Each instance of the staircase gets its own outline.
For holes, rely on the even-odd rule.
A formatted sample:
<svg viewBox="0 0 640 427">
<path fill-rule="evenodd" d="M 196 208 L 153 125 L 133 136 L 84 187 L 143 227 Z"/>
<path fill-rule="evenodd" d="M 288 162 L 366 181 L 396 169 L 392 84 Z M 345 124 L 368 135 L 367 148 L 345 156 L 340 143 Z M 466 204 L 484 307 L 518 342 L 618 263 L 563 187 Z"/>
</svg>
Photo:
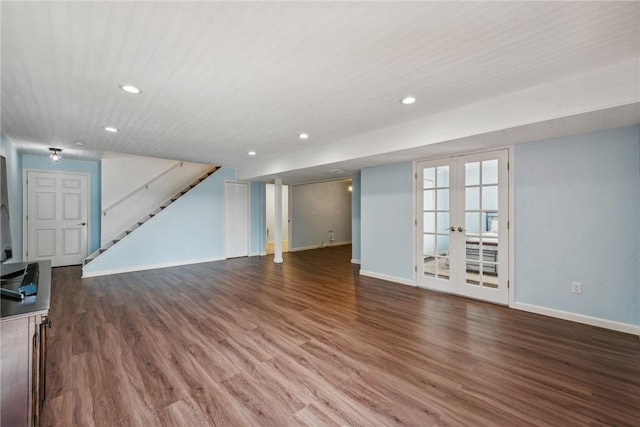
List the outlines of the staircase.
<svg viewBox="0 0 640 427">
<path fill-rule="evenodd" d="M 216 172 L 221 167 L 215 166 L 179 192 L 172 196 L 158 207 L 130 226 L 124 231 L 84 259 L 83 266 L 87 265 L 131 234 L 137 230 L 142 225 L 149 221 L 159 213 L 198 185 Z"/>
</svg>

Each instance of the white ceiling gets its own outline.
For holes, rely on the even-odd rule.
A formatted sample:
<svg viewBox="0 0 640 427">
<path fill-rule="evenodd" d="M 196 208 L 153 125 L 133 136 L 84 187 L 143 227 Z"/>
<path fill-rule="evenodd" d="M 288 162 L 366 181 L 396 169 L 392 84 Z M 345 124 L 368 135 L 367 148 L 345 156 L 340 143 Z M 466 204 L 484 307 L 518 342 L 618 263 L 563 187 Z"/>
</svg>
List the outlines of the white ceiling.
<svg viewBox="0 0 640 427">
<path fill-rule="evenodd" d="M 491 140 L 507 144 L 542 135 L 549 137 L 573 132 L 640 123 L 640 73 L 636 82 L 628 77 L 640 69 L 640 2 L 447 2 L 1 2 L 1 128 L 26 153 L 45 155 L 47 146 L 62 147 L 67 158 L 96 159 L 109 151 L 239 167 L 244 178 L 286 176 L 289 182 L 328 178 L 337 163 L 351 173 L 362 167 L 413 158 L 448 149 L 428 150 L 418 144 L 407 146 L 389 144 L 383 151 L 367 152 L 367 140 L 357 136 L 401 126 L 452 111 L 537 87 L 548 87 L 556 81 L 573 82 L 571 77 L 632 61 L 630 66 L 618 68 L 627 78 L 608 78 L 608 86 L 620 79 L 628 84 L 617 93 L 630 93 L 630 99 L 606 99 L 611 91 L 602 85 L 599 105 L 571 109 L 571 114 L 593 113 L 579 130 L 574 124 L 541 129 Z M 455 139 L 474 147 L 473 135 L 430 142 L 448 142 L 452 152 L 466 146 L 450 142 Z M 128 82 L 144 90 L 142 95 L 125 94 L 117 86 Z M 409 93 L 418 98 L 418 103 L 403 107 L 398 100 Z M 623 120 L 607 110 L 631 104 Z M 301 171 L 292 161 L 313 154 Z M 312 135 L 307 142 L 299 142 L 295 136 L 304 130 Z M 545 96 L 549 106 L 565 102 L 552 98 L 557 89 Z M 122 129 L 117 135 L 105 132 L 102 128 L 108 125 Z M 544 120 L 548 123 L 568 114 L 558 111 Z M 258 151 L 256 158 L 247 158 L 248 150 Z M 80 148 L 73 143 L 78 140 L 86 144 Z"/>
</svg>

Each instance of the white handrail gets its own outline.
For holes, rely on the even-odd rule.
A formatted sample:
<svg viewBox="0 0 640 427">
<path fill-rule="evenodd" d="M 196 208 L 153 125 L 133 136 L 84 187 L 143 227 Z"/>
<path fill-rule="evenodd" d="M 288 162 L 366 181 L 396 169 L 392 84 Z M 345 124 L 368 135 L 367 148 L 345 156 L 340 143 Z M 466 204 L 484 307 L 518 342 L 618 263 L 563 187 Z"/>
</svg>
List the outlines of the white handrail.
<svg viewBox="0 0 640 427">
<path fill-rule="evenodd" d="M 133 195 L 144 189 L 148 189 L 151 184 L 155 181 L 177 168 L 183 166 L 183 162 L 178 162 L 172 166 L 159 174 L 139 187 L 132 191 L 109 206 L 102 211 L 104 216 L 106 216 L 108 211 L 112 210 L 115 207 Z"/>
</svg>

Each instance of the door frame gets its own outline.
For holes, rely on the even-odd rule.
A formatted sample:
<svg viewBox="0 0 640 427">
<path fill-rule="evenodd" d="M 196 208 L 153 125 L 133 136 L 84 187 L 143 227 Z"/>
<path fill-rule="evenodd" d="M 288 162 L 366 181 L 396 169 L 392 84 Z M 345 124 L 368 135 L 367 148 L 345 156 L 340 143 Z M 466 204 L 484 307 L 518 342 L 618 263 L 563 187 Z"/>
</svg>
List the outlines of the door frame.
<svg viewBox="0 0 640 427">
<path fill-rule="evenodd" d="M 224 197 L 223 210 L 224 236 L 223 235 L 224 259 L 228 259 L 227 254 L 226 240 L 227 226 L 226 201 L 227 201 L 227 184 L 241 184 L 246 186 L 247 190 L 246 194 L 247 210 L 247 219 L 246 223 L 247 235 L 247 253 L 246 257 L 251 256 L 251 203 L 250 182 L 248 181 L 240 180 L 224 179 L 224 190 L 223 199 Z"/>
<path fill-rule="evenodd" d="M 27 178 L 29 172 L 59 174 L 68 174 L 85 176 L 87 179 L 87 198 L 86 202 L 87 212 L 87 252 L 85 258 L 93 252 L 91 252 L 92 238 L 91 234 L 92 225 L 91 216 L 92 218 L 91 175 L 92 174 L 84 172 L 77 172 L 61 170 L 55 170 L 31 168 L 23 169 L 22 186 L 22 211 L 23 233 L 23 244 L 22 253 L 23 259 L 26 263 L 27 258 L 28 244 L 28 222 L 26 218 L 28 213 L 28 191 Z"/>
<path fill-rule="evenodd" d="M 465 152 L 451 155 L 429 157 L 418 159 L 412 161 L 412 171 L 413 177 L 412 181 L 413 201 L 412 211 L 413 229 L 413 261 L 414 265 L 413 278 L 413 284 L 417 287 L 427 289 L 418 284 L 418 222 L 417 216 L 418 188 L 417 180 L 418 172 L 417 164 L 422 162 L 429 161 L 435 161 L 462 157 L 470 155 L 489 153 L 502 150 L 507 150 L 508 167 L 507 174 L 507 178 L 508 208 L 507 217 L 509 224 L 507 240 L 508 248 L 508 255 L 507 264 L 508 272 L 507 277 L 508 307 L 513 307 L 515 303 L 515 189 L 515 162 L 514 145 L 494 147 L 482 150 Z M 473 298 L 450 292 L 433 290 L 466 298 Z"/>
</svg>

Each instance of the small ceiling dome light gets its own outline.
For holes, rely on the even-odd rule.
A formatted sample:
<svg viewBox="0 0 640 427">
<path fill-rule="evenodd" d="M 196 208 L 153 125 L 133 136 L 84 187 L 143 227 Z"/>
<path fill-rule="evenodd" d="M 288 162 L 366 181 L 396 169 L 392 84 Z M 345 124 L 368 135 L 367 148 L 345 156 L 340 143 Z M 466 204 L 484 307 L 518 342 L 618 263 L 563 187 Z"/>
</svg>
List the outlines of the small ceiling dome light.
<svg viewBox="0 0 640 427">
<path fill-rule="evenodd" d="M 249 151 L 247 154 L 250 156 L 255 156 L 257 153 L 254 151 Z"/>
<path fill-rule="evenodd" d="M 50 157 L 51 161 L 55 163 L 59 162 L 63 159 L 62 158 L 60 154 L 62 150 L 63 149 L 55 148 L 49 148 L 50 153 L 51 151 Z"/>
<path fill-rule="evenodd" d="M 75 145 L 78 146 L 83 146 L 85 145 L 84 142 L 80 141 L 75 141 Z"/>
<path fill-rule="evenodd" d="M 400 102 L 405 105 L 409 105 L 414 103 L 416 102 L 416 98 L 412 96 L 406 96 L 408 97 L 404 97 Z"/>
<path fill-rule="evenodd" d="M 309 139 L 309 134 L 305 133 L 300 133 L 299 135 L 298 133 L 298 138 L 302 140 L 306 140 Z"/>
<path fill-rule="evenodd" d="M 110 126 L 106 126 L 105 128 L 104 126 L 104 130 L 109 132 L 116 133 L 120 130 L 118 129 Z"/>
<path fill-rule="evenodd" d="M 142 93 L 142 91 L 133 85 L 124 84 L 119 86 L 122 90 L 128 93 L 133 94 L 138 94 Z"/>
<path fill-rule="evenodd" d="M 353 188 L 352 185 L 349 185 L 348 187 L 348 191 L 351 192 L 352 192 Z"/>
</svg>

